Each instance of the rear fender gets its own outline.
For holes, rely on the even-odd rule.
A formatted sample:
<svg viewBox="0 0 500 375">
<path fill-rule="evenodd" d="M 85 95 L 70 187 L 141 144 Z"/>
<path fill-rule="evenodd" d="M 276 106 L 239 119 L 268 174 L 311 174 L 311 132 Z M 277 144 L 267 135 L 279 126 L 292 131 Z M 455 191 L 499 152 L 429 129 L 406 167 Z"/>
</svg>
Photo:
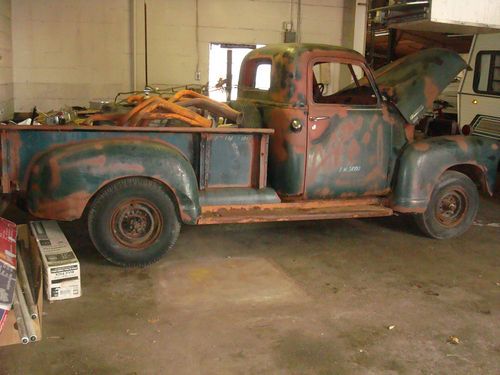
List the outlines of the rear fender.
<svg viewBox="0 0 500 375">
<path fill-rule="evenodd" d="M 164 143 L 132 139 L 113 139 L 109 140 L 90 141 L 56 147 L 39 156 L 33 163 L 29 174 L 27 188 L 27 202 L 28 210 L 37 217 L 59 220 L 73 220 L 81 217 L 87 205 L 97 191 L 109 183 L 120 178 L 141 176 L 157 180 L 169 188 L 177 203 L 181 220 L 185 223 L 194 224 L 201 213 L 196 177 L 192 167 L 188 161 L 178 150 Z"/>
<path fill-rule="evenodd" d="M 393 184 L 393 194 L 391 198 L 391 205 L 395 211 L 404 212 L 423 212 L 427 207 L 433 189 L 442 173 L 450 169 L 459 171 L 471 177 L 475 183 L 484 188 L 489 194 L 493 192 L 500 155 L 499 145 L 496 141 L 474 136 L 467 137 L 461 136 L 445 136 L 430 138 L 409 144 L 404 150 L 400 158 L 398 168 Z"/>
</svg>

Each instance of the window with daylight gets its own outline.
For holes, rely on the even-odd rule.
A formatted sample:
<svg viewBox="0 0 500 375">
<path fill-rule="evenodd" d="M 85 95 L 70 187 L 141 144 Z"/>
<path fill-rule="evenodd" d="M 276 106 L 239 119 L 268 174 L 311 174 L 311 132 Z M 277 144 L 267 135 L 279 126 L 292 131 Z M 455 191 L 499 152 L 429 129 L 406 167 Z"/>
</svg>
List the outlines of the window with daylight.
<svg viewBox="0 0 500 375">
<path fill-rule="evenodd" d="M 473 88 L 475 92 L 497 96 L 500 95 L 500 51 L 482 51 L 477 54 L 474 70 L 474 79 Z"/>
<path fill-rule="evenodd" d="M 320 61 L 313 64 L 312 81 L 312 98 L 315 103 L 355 105 L 377 105 L 378 99 L 370 83 L 366 78 L 358 79 L 355 72 L 355 68 L 360 69 L 357 65 L 328 61 Z"/>
</svg>

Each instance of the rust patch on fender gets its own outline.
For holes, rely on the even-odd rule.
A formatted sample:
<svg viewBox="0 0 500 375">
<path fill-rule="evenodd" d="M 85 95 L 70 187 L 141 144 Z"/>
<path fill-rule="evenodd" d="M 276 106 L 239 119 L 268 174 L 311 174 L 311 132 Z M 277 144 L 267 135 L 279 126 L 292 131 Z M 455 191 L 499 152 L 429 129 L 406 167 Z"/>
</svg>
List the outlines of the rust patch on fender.
<svg viewBox="0 0 500 375">
<path fill-rule="evenodd" d="M 411 124 L 408 124 L 408 123 L 404 125 L 404 129 L 405 133 L 407 139 L 410 143 L 414 141 L 415 128 L 416 127 Z"/>
<path fill-rule="evenodd" d="M 424 152 L 430 149 L 430 145 L 427 143 L 423 143 L 424 142 L 420 143 L 415 143 L 413 146 L 414 149 L 418 151 Z"/>
<path fill-rule="evenodd" d="M 467 152 L 468 150 L 468 146 L 466 140 L 467 139 L 463 136 L 443 136 L 444 139 L 451 141 L 456 143 L 462 151 Z"/>
<path fill-rule="evenodd" d="M 80 218 L 88 202 L 92 195 L 88 192 L 84 191 L 81 191 L 70 194 L 61 200 L 42 200 L 38 202 L 36 210 L 30 211 L 32 215 L 42 218 L 49 218 L 53 220 L 62 220 L 60 221 L 74 220 Z"/>
<path fill-rule="evenodd" d="M 436 84 L 430 77 L 426 76 L 424 79 L 425 85 L 424 91 L 425 93 L 426 101 L 426 105 L 428 108 L 432 108 L 435 98 L 439 95 L 441 91 L 439 87 Z"/>
</svg>

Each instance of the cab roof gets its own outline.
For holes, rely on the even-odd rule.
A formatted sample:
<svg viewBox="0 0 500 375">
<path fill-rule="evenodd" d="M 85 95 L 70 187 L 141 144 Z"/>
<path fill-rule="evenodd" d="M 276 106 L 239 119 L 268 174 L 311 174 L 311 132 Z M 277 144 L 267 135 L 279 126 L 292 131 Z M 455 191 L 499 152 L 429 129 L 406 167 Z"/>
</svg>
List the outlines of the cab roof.
<svg viewBox="0 0 500 375">
<path fill-rule="evenodd" d="M 252 51 L 247 54 L 247 58 L 251 59 L 252 58 L 264 55 L 271 56 L 282 55 L 286 55 L 292 58 L 297 58 L 307 52 L 339 52 L 342 56 L 351 58 L 351 59 L 359 61 L 365 61 L 363 55 L 351 49 L 344 47 L 325 44 L 311 43 L 280 43 L 278 44 L 270 44 Z"/>
<path fill-rule="evenodd" d="M 241 66 L 238 90 L 238 99 L 246 99 L 272 102 L 301 107 L 305 105 L 306 83 L 308 65 L 311 59 L 317 57 L 333 57 L 340 58 L 357 63 L 364 63 L 365 59 L 359 52 L 343 47 L 323 44 L 303 43 L 283 43 L 269 45 L 253 50 L 246 55 Z M 272 64 L 270 85 L 269 90 L 260 90 L 253 88 L 254 79 L 258 65 L 265 62 Z"/>
</svg>

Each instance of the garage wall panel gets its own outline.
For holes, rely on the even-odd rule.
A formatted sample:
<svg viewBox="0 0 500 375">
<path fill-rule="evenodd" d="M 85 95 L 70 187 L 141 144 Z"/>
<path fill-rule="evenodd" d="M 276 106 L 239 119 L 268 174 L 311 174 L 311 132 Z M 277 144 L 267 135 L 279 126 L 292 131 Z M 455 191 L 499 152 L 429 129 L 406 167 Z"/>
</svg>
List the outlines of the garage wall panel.
<svg viewBox="0 0 500 375">
<path fill-rule="evenodd" d="M 30 111 L 35 104 L 42 110 L 57 109 L 64 105 L 86 105 L 92 98 L 112 98 L 117 92 L 143 88 L 145 83 L 144 64 L 144 17 L 142 0 L 36 0 L 17 0 L 12 2 L 12 16 L 15 21 L 12 26 L 14 68 L 13 72 L 15 107 L 17 111 Z M 297 1 L 283 0 L 199 0 L 198 46 L 196 42 L 196 0 L 147 0 L 148 12 L 148 43 L 149 83 L 179 85 L 193 83 L 206 84 L 208 77 L 209 43 L 214 42 L 256 44 L 281 43 L 283 36 L 283 22 L 291 20 L 297 26 Z M 302 0 L 301 27 L 301 41 L 334 44 L 342 44 L 344 9 L 346 0 Z M 201 81 L 195 81 L 197 61 L 201 75 Z"/>
<path fill-rule="evenodd" d="M 149 62 L 149 83 L 159 83 L 178 84 L 195 83 L 196 62 L 198 58 L 201 77 L 200 83 L 205 84 L 208 79 L 209 44 L 213 42 L 254 44 L 281 43 L 283 36 L 283 22 L 291 21 L 297 26 L 297 1 L 281 0 L 199 0 L 199 55 L 197 59 L 196 36 L 196 23 L 195 0 L 148 0 L 148 32 L 150 36 L 148 46 Z M 303 0 L 301 16 L 301 41 L 334 44 L 342 44 L 343 15 L 346 1 L 349 5 L 353 0 Z M 144 81 L 143 4 L 142 0 L 136 3 L 136 43 L 137 53 L 136 76 L 136 88 L 144 87 Z"/>
<path fill-rule="evenodd" d="M 116 92 L 130 89 L 131 84 L 130 17 L 130 2 L 123 0 L 73 0 L 69 1 L 57 0 L 17 0 L 12 2 L 12 16 L 15 21 L 12 25 L 12 34 L 14 49 L 14 88 L 15 106 L 17 111 L 30 111 L 34 105 L 43 111 L 60 108 L 65 105 L 87 105 L 90 99 L 114 96 Z"/>
<path fill-rule="evenodd" d="M 12 48 L 11 25 L 11 9 L 10 0 L 0 0 L 0 121 L 3 120 L 10 119 L 12 116 L 14 108 L 13 97 L 13 82 L 12 59 Z"/>
</svg>

